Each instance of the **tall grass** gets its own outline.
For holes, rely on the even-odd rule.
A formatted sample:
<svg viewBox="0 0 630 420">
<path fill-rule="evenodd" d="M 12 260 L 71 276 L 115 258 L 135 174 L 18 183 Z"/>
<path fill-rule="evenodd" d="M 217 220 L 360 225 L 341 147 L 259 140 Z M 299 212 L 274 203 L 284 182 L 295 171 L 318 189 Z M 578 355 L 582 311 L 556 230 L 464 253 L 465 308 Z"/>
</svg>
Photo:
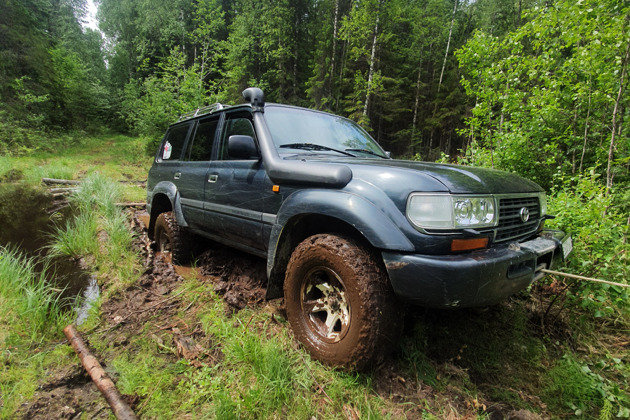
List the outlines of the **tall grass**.
<svg viewBox="0 0 630 420">
<path fill-rule="evenodd" d="M 83 212 L 78 214 L 74 219 L 65 220 L 65 224 L 56 226 L 51 234 L 52 241 L 49 247 L 49 256 L 66 256 L 77 257 L 98 253 L 98 243 L 95 239 L 98 232 L 98 220 L 94 213 Z"/>
<path fill-rule="evenodd" d="M 81 212 L 91 212 L 95 211 L 106 217 L 111 217 L 119 213 L 120 209 L 115 205 L 122 195 L 122 190 L 120 184 L 116 183 L 100 174 L 95 173 L 90 175 L 81 183 L 79 188 L 70 198 L 71 203 L 75 205 Z"/>
<path fill-rule="evenodd" d="M 0 333 L 0 347 L 5 348 L 12 334 L 18 334 L 21 339 L 26 338 L 33 343 L 40 342 L 52 333 L 58 333 L 70 316 L 67 312 L 62 311 L 62 303 L 60 299 L 60 295 L 46 279 L 46 270 L 37 271 L 33 259 L 24 257 L 14 250 L 0 247 L 0 320 L 3 325 L 12 326 Z"/>
<path fill-rule="evenodd" d="M 116 206 L 122 195 L 122 190 L 119 184 L 110 180 L 99 174 L 92 174 L 83 181 L 77 191 L 70 197 L 69 201 L 77 210 L 77 215 L 71 220 L 66 221 L 65 225 L 57 226 L 52 235 L 53 241 L 50 247 L 53 254 L 58 255 L 80 256 L 95 255 L 102 251 L 102 247 L 107 248 L 109 254 L 121 254 L 131 248 L 132 235 L 126 224 L 126 217 L 120 207 Z M 99 243 L 98 235 L 100 231 L 107 235 L 106 243 Z"/>
<path fill-rule="evenodd" d="M 135 257 L 132 247 L 133 235 L 127 225 L 127 217 L 121 207 L 115 204 L 121 200 L 123 192 L 120 184 L 98 173 L 94 173 L 88 176 L 81 184 L 76 192 L 70 196 L 69 201 L 76 211 L 76 216 L 62 225 L 57 226 L 52 233 L 52 240 L 49 246 L 49 253 L 54 256 L 65 255 L 75 257 L 91 257 L 99 265 L 107 266 L 110 270 L 105 274 L 109 279 L 114 280 L 110 286 L 120 284 L 116 279 L 120 280 L 124 283 L 133 280 Z"/>
</svg>

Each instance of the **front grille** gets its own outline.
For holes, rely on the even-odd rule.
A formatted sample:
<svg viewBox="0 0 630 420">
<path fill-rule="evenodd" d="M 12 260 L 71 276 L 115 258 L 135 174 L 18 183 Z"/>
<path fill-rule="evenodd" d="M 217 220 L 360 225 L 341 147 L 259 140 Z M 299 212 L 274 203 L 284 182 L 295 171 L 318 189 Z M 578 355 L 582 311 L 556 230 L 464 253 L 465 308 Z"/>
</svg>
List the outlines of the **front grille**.
<svg viewBox="0 0 630 420">
<path fill-rule="evenodd" d="M 501 242 L 524 239 L 535 232 L 539 225 L 540 211 L 540 206 L 538 196 L 531 196 L 529 197 L 518 197 L 500 198 L 499 203 L 499 214 L 498 225 L 495 229 L 495 242 Z M 525 206 L 529 211 L 529 221 L 523 222 L 520 215 L 521 211 Z"/>
</svg>

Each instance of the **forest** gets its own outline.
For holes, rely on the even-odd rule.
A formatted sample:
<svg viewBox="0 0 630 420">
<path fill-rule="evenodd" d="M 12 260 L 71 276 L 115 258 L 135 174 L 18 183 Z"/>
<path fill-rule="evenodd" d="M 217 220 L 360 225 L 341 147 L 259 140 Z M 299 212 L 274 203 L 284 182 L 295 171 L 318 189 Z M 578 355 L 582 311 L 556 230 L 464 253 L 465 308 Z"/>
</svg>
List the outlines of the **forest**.
<svg viewBox="0 0 630 420">
<path fill-rule="evenodd" d="M 277 0 L 265 2 L 250 0 L 141 0 L 98 0 L 98 31 L 85 28 L 87 5 L 86 0 L 4 0 L 0 20 L 0 152 L 17 154 L 44 147 L 50 134 L 108 129 L 156 137 L 180 114 L 210 103 L 239 103 L 241 90 L 251 85 L 263 88 L 268 100 L 325 110 L 357 120 L 394 156 L 433 161 L 440 159 L 495 167 L 525 174 L 550 189 L 561 174 L 580 175 L 594 169 L 609 189 L 627 182 L 630 164 L 628 130 L 623 120 L 628 111 L 627 71 L 630 48 L 629 5 L 624 1 L 448 0 Z"/>
<path fill-rule="evenodd" d="M 253 85 L 264 89 L 267 100 L 327 111 L 358 121 L 395 158 L 487 167 L 518 173 L 540 184 L 548 193 L 549 213 L 556 216 L 545 225 L 571 233 L 575 249 L 563 272 L 618 283 L 614 285 L 549 276 L 532 287 L 514 309 L 512 301 L 462 323 L 453 315 L 423 315 L 427 325 L 414 328 L 400 349 L 394 386 L 415 382 L 449 390 L 452 378 L 460 378 L 465 411 L 491 415 L 483 401 L 533 409 L 556 418 L 630 418 L 629 382 L 630 290 L 626 287 L 630 278 L 630 79 L 630 0 L 96 0 L 98 29 L 89 29 L 90 7 L 87 0 L 0 0 L 0 187 L 17 189 L 15 180 L 39 185 L 43 176 L 89 179 L 99 194 L 110 199 L 105 179 L 129 174 L 128 179 L 143 178 L 166 127 L 183 114 L 205 105 L 242 103 L 241 90 Z M 356 393 L 353 405 L 370 414 L 375 392 L 370 379 L 317 369 L 323 388 L 281 327 L 281 347 L 260 332 L 241 338 L 227 334 L 238 322 L 222 314 L 221 304 L 193 281 L 185 296 L 199 311 L 186 314 L 224 342 L 226 354 L 232 345 L 235 356 L 225 362 L 230 369 L 193 370 L 150 372 L 138 388 L 133 381 L 140 376 L 130 368 L 147 364 L 135 357 L 154 344 L 154 337 L 138 336 L 147 346 L 117 355 L 120 378 L 129 378 L 126 387 L 146 399 L 140 408 L 151 417 L 167 409 L 187 414 L 210 403 L 217 414 L 225 406 L 235 413 L 254 413 L 271 400 L 262 417 L 285 417 L 294 395 L 309 403 L 298 413 L 339 413 L 346 408 L 347 391 Z M 138 275 L 118 259 L 137 265 L 125 214 L 106 210 L 116 221 L 109 223 L 94 210 L 98 199 L 86 198 L 84 218 L 94 225 L 84 237 L 91 247 L 67 253 L 77 260 L 92 255 L 100 281 L 110 283 L 110 296 L 123 292 Z M 10 418 L 24 397 L 11 406 L 1 395 L 18 395 L 27 385 L 15 352 L 0 351 L 0 418 Z M 249 359 L 269 356 L 254 345 L 279 358 L 275 371 L 303 375 L 309 380 L 286 380 L 286 394 L 265 400 L 270 374 Z M 245 311 L 238 332 L 269 325 L 267 313 Z M 0 333 L 0 343 L 21 336 L 24 361 L 39 353 L 33 337 Z M 116 232 L 105 236 L 114 241 L 124 230 L 124 240 L 110 252 L 96 241 L 99 223 Z M 0 322 L 13 326 L 7 297 L 19 287 L 0 287 Z M 0 245 L 0 285 L 14 274 L 5 267 L 19 256 Z M 261 393 L 229 375 L 245 368 L 253 370 Z M 427 418 L 445 418 L 446 403 L 425 400 Z M 173 382 L 187 403 L 176 395 L 161 406 L 146 402 L 173 393 Z M 498 325 L 489 345 L 483 333 L 470 338 L 469 328 L 489 330 Z M 223 390 L 232 385 L 243 398 L 235 407 Z M 166 345 L 159 341 L 153 356 L 162 357 Z M 192 385 L 174 380 L 183 374 L 190 376 Z M 508 375 L 497 358 L 518 372 Z M 60 226 L 56 240 L 64 240 L 64 226 Z M 33 336 L 51 328 L 43 323 Z M 135 192 L 132 198 L 145 197 L 145 190 Z M 102 335 L 103 349 L 112 340 Z M 173 375 L 158 381 L 153 374 Z M 295 383 L 307 384 L 295 391 Z M 516 363 L 509 355 L 519 353 Z"/>
</svg>

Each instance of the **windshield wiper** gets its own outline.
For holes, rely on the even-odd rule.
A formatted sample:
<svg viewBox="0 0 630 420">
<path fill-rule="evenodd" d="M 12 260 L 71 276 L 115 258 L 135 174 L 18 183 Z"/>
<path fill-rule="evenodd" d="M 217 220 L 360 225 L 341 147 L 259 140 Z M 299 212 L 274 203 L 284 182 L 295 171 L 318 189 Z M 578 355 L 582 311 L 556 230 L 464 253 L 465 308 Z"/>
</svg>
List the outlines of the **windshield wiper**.
<svg viewBox="0 0 630 420">
<path fill-rule="evenodd" d="M 345 149 L 345 151 L 350 152 L 359 152 L 366 153 L 372 155 L 377 156 L 384 159 L 386 159 L 388 158 L 377 153 L 367 149 L 356 149 L 352 148 L 350 149 Z"/>
<path fill-rule="evenodd" d="M 308 150 L 331 151 L 336 152 L 342 154 L 353 157 L 357 156 L 347 151 L 340 150 L 321 145 L 310 143 L 292 143 L 290 144 L 285 144 L 278 146 L 281 148 L 286 148 L 299 149 Z"/>
</svg>

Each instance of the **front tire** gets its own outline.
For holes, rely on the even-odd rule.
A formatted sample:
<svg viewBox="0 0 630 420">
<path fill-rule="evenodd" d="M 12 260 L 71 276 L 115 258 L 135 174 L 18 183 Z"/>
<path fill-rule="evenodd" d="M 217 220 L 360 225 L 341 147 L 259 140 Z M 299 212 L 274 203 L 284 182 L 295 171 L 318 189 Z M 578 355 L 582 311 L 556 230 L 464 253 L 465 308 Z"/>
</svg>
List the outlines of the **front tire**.
<svg viewBox="0 0 630 420">
<path fill-rule="evenodd" d="M 191 258 L 191 238 L 189 233 L 177 223 L 175 216 L 173 212 L 166 212 L 158 215 L 155 223 L 154 236 L 157 246 L 159 252 L 171 254 L 173 264 L 185 264 L 189 262 Z"/>
<path fill-rule="evenodd" d="M 382 263 L 369 249 L 346 237 L 329 234 L 319 234 L 308 238 L 295 249 L 288 264 L 284 286 L 285 305 L 288 319 L 296 337 L 314 358 L 331 365 L 360 370 L 380 363 L 398 340 L 402 327 L 400 306 L 397 302 Z"/>
</svg>

